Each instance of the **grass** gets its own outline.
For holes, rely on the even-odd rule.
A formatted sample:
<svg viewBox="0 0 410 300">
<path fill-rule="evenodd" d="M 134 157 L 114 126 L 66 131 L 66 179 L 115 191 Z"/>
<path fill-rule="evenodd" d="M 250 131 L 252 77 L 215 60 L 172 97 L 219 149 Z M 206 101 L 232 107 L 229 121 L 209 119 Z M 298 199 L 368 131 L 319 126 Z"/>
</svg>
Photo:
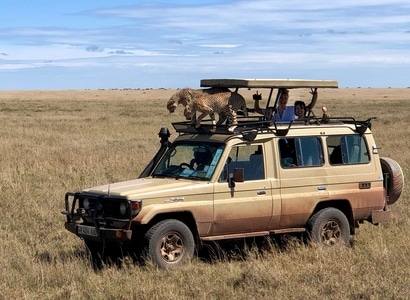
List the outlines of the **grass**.
<svg viewBox="0 0 410 300">
<path fill-rule="evenodd" d="M 125 261 L 123 267 L 108 267 L 96 273 L 89 263 L 81 240 L 64 229 L 64 216 L 59 213 L 64 208 L 64 192 L 137 177 L 159 147 L 158 131 L 162 127 L 170 127 L 173 140 L 176 136 L 171 127 L 171 122 L 182 120 L 182 108 L 170 115 L 166 109 L 166 102 L 175 90 L 103 90 L 95 91 L 0 91 L 1 142 L 0 147 L 1 188 L 0 213 L 0 299 L 159 299 L 163 298 L 206 299 L 407 299 L 410 292 L 407 273 L 410 268 L 409 207 L 410 202 L 407 182 L 401 199 L 391 207 L 393 219 L 378 226 L 363 223 L 353 238 L 353 247 L 340 249 L 323 249 L 301 243 L 298 239 L 290 238 L 282 248 L 272 241 L 267 241 L 260 247 L 236 245 L 240 251 L 230 255 L 224 251 L 220 259 L 206 260 L 199 258 L 176 270 L 158 270 L 153 265 L 141 266 Z M 373 130 L 381 155 L 391 157 L 400 163 L 406 178 L 410 177 L 409 130 L 410 89 L 340 89 L 320 92 L 317 113 L 322 103 L 327 105 L 332 115 L 352 116 L 362 119 L 373 116 L 379 117 L 373 124 Z M 301 99 L 307 102 L 307 92 L 291 91 L 290 101 Z M 244 96 L 249 100 L 253 91 L 244 91 Z"/>
</svg>

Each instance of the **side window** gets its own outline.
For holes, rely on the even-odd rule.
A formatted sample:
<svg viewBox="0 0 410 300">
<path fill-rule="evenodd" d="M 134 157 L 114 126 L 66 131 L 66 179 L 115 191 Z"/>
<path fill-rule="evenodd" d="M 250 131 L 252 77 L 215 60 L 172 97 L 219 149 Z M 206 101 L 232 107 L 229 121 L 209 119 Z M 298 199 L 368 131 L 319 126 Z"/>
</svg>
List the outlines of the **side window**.
<svg viewBox="0 0 410 300">
<path fill-rule="evenodd" d="M 302 167 L 315 166 L 319 166 L 323 165 L 323 153 L 320 139 L 315 137 L 309 137 L 305 138 L 296 138 L 296 145 L 297 145 L 296 149 L 298 166 Z"/>
<path fill-rule="evenodd" d="M 320 138 L 314 137 L 301 137 L 303 138 L 281 139 L 279 141 L 279 147 L 280 151 L 281 165 L 283 168 L 296 167 L 303 167 L 322 166 L 324 162 L 322 146 Z"/>
<path fill-rule="evenodd" d="M 232 176 L 235 168 L 244 168 L 244 177 L 245 181 L 252 180 L 259 180 L 265 178 L 264 166 L 263 153 L 263 149 L 262 145 L 241 145 L 233 147 L 230 151 L 228 159 L 225 163 L 224 167 L 219 179 L 219 182 L 223 182 L 228 180 L 229 176 Z"/>
<path fill-rule="evenodd" d="M 341 136 L 331 136 L 327 138 L 327 144 L 330 164 L 336 165 L 340 165 L 368 163 L 370 160 L 368 149 L 364 137 L 359 135 L 345 135 Z"/>
<path fill-rule="evenodd" d="M 297 165 L 296 153 L 295 144 L 295 139 L 285 139 L 285 138 L 279 140 L 280 160 L 281 165 L 283 168 L 296 167 Z"/>
</svg>

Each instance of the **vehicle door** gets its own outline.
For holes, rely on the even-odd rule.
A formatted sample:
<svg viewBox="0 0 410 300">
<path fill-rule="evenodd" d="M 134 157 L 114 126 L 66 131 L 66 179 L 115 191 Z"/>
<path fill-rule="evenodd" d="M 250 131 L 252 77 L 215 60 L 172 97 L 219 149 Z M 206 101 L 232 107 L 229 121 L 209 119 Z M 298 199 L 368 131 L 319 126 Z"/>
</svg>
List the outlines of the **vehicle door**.
<svg viewBox="0 0 410 300">
<path fill-rule="evenodd" d="M 225 234 L 233 234 L 262 231 L 266 230 L 272 216 L 272 193 L 270 181 L 266 177 L 266 160 L 264 156 L 266 151 L 266 145 L 261 143 L 257 144 L 251 144 L 248 143 L 234 146 L 230 151 L 218 181 L 215 185 L 214 212 L 214 223 L 212 227 L 212 235 Z M 236 168 L 242 168 L 244 172 L 244 182 L 235 182 L 235 187 L 229 187 L 228 182 Z"/>
<path fill-rule="evenodd" d="M 321 136 L 307 136 L 305 137 L 287 138 L 285 137 L 278 139 L 278 146 L 280 154 L 280 161 L 279 176 L 281 184 L 282 212 L 280 219 L 280 228 L 299 227 L 304 227 L 308 219 L 316 206 L 317 203 L 328 198 L 329 194 L 327 188 L 327 179 L 324 158 L 324 154 Z"/>
<path fill-rule="evenodd" d="M 331 135 L 327 137 L 326 141 L 329 157 L 328 175 L 329 175 L 328 189 L 331 198 L 338 199 L 348 199 L 355 215 L 359 219 L 368 217 L 369 213 L 372 209 L 378 209 L 384 205 L 384 190 L 382 177 L 377 168 L 378 159 L 377 151 L 372 150 L 376 146 L 371 147 L 367 138 L 371 138 L 369 134 L 348 134 Z"/>
</svg>

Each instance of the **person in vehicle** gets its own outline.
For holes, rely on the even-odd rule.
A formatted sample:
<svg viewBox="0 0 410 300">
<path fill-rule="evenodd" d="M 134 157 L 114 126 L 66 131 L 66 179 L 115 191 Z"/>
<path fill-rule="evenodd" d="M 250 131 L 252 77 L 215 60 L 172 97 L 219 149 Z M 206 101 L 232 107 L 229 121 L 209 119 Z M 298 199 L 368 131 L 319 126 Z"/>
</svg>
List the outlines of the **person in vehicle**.
<svg viewBox="0 0 410 300">
<path fill-rule="evenodd" d="M 264 116 L 264 120 L 270 121 L 272 118 L 273 112 L 273 108 L 271 107 L 264 109 L 260 107 L 259 101 L 262 100 L 262 94 L 259 94 L 257 90 L 256 94 L 253 95 L 254 105 L 254 110 L 255 112 L 263 115 Z"/>
<path fill-rule="evenodd" d="M 297 162 L 296 164 L 297 159 L 296 156 L 295 139 L 280 139 L 279 142 L 280 155 L 281 159 L 280 161 L 283 168 L 297 167 Z"/>
<path fill-rule="evenodd" d="M 294 109 L 295 119 L 297 120 L 301 120 L 305 118 L 306 117 L 306 113 L 307 109 L 305 102 L 300 100 L 296 100 L 294 104 Z"/>
<path fill-rule="evenodd" d="M 306 112 L 307 114 L 308 108 L 304 102 L 300 100 L 297 101 L 296 100 L 294 105 L 295 111 L 295 120 L 302 120 L 307 117 Z M 326 106 L 322 106 L 322 122 L 326 122 L 327 123 L 329 121 L 330 115 Z"/>
<path fill-rule="evenodd" d="M 209 168 L 212 157 L 209 151 L 206 147 L 202 146 L 199 146 L 194 148 L 194 157 L 191 161 L 190 164 L 190 168 L 195 170 L 198 171 L 205 171 Z"/>
<path fill-rule="evenodd" d="M 259 104 L 259 101 L 262 100 L 262 95 L 257 92 L 253 95 L 254 105 L 254 110 L 258 113 L 264 115 L 266 120 L 273 120 L 277 122 L 289 121 L 293 121 L 295 118 L 295 106 L 288 106 L 289 95 L 289 91 L 286 89 L 281 89 L 280 93 L 280 97 L 278 102 L 278 106 L 273 114 L 273 108 L 270 107 L 266 109 L 262 109 Z M 305 108 L 305 114 L 308 109 L 312 109 L 315 105 L 317 101 L 317 95 L 318 97 L 317 91 L 312 89 L 310 92 L 313 95 L 312 100 Z"/>
<path fill-rule="evenodd" d="M 270 108 L 264 109 L 260 108 L 259 102 L 262 98 L 261 94 L 257 93 L 253 95 L 254 105 L 254 110 L 258 113 L 263 114 L 266 120 L 272 120 L 272 117 L 276 121 L 290 121 L 294 120 L 295 115 L 293 106 L 287 106 L 289 95 L 289 91 L 286 89 L 281 89 L 280 93 L 280 97 L 278 102 L 278 106 L 275 112 L 273 114 L 273 108 L 269 107 Z"/>
<path fill-rule="evenodd" d="M 327 123 L 329 122 L 330 116 L 330 115 L 326 106 L 322 106 L 322 111 L 323 113 L 322 118 L 322 122 Z"/>
</svg>

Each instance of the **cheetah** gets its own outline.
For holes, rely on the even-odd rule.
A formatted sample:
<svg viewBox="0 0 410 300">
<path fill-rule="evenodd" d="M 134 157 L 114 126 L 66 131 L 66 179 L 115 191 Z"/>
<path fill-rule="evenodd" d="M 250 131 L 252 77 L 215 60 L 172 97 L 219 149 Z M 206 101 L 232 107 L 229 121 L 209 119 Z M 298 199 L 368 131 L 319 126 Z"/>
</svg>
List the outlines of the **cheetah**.
<svg viewBox="0 0 410 300">
<path fill-rule="evenodd" d="M 196 98 L 200 96 L 205 93 L 210 94 L 222 92 L 230 92 L 230 90 L 226 88 L 218 88 L 200 89 L 196 89 L 184 88 L 179 91 L 172 96 L 169 100 L 167 104 L 167 108 L 170 113 L 173 113 L 176 109 L 178 105 L 181 105 L 185 107 L 185 108 L 188 107 L 192 99 Z M 190 116 L 186 117 L 189 121 L 190 117 Z M 186 116 L 186 113 L 184 113 L 184 116 Z"/>
<path fill-rule="evenodd" d="M 167 107 L 170 112 L 174 112 L 178 104 L 185 106 L 184 112 L 184 116 L 194 124 L 196 128 L 199 128 L 201 122 L 206 115 L 209 115 L 214 125 L 220 125 L 225 121 L 232 126 L 237 124 L 237 111 L 241 110 L 246 117 L 249 115 L 246 107 L 246 101 L 241 95 L 226 88 L 211 88 L 206 90 L 183 89 L 171 97 L 167 104 Z M 215 113 L 219 114 L 219 119 L 217 123 L 215 123 Z M 201 113 L 196 120 L 196 111 Z M 237 126 L 235 126 L 230 128 L 231 131 Z"/>
</svg>

